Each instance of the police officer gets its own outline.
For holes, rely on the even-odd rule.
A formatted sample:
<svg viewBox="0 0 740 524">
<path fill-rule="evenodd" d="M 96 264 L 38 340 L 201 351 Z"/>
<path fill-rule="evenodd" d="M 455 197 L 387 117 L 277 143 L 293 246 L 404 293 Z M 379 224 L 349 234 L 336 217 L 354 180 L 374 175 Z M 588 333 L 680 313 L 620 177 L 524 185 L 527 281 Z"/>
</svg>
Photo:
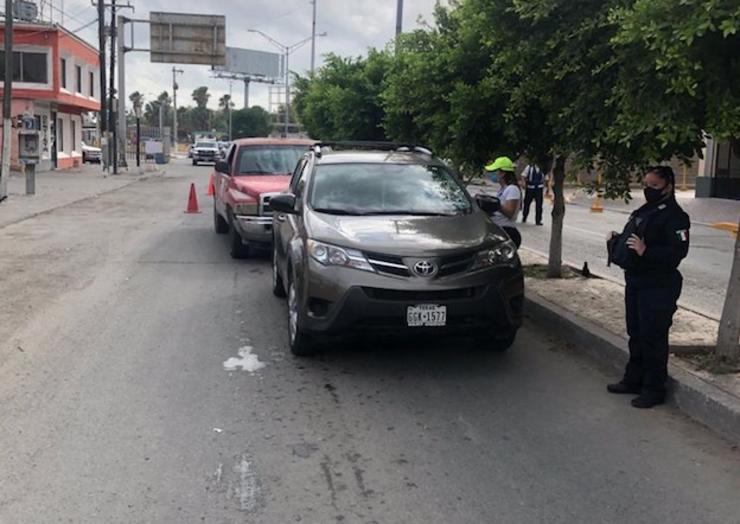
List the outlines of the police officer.
<svg viewBox="0 0 740 524">
<path fill-rule="evenodd" d="M 547 177 L 537 165 L 533 164 L 529 164 L 525 168 L 521 175 L 525 186 L 525 195 L 523 209 L 522 223 L 526 223 L 530 210 L 532 202 L 535 201 L 536 225 L 540 226 L 544 224 L 542 223 L 543 213 L 543 194 L 545 186 L 547 182 Z"/>
<path fill-rule="evenodd" d="M 623 232 L 610 234 L 608 241 L 610 261 L 625 269 L 626 288 L 625 293 L 626 319 L 630 356 L 622 381 L 606 386 L 610 393 L 639 395 L 630 402 L 637 408 L 649 408 L 664 403 L 669 349 L 668 336 L 682 286 L 682 277 L 677 268 L 688 252 L 690 219 L 676 201 L 674 192 L 675 178 L 673 170 L 666 166 L 648 168 L 644 180 L 644 191 L 646 203 L 632 214 Z"/>
</svg>

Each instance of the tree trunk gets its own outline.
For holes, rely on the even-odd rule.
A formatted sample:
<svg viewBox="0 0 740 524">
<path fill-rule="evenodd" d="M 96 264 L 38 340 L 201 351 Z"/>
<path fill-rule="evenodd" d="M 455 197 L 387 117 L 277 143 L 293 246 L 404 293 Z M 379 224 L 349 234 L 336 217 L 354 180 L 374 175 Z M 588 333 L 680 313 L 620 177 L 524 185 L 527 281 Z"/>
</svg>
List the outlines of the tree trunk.
<svg viewBox="0 0 740 524">
<path fill-rule="evenodd" d="M 739 341 L 740 337 L 740 231 L 736 238 L 733 263 L 724 304 L 718 333 L 717 348 L 717 353 L 721 356 L 734 360 L 740 359 L 740 345 Z M 740 228 L 740 220 L 738 224 Z"/>
<path fill-rule="evenodd" d="M 564 190 L 565 168 L 565 156 L 559 155 L 555 160 L 553 171 L 553 192 L 554 202 L 552 214 L 552 225 L 549 252 L 549 257 L 547 274 L 547 278 L 562 278 L 562 231 L 565 212 Z"/>
</svg>

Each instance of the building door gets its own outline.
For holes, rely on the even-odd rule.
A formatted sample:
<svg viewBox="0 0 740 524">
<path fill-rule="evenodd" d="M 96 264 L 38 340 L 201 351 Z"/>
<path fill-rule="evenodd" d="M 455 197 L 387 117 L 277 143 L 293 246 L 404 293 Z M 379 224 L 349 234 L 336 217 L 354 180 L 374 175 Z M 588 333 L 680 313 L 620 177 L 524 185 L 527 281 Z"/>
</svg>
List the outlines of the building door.
<svg viewBox="0 0 740 524">
<path fill-rule="evenodd" d="M 50 128 L 51 126 L 50 134 L 52 143 L 50 148 L 51 154 L 51 161 L 52 169 L 57 169 L 58 165 L 57 160 L 58 159 L 57 152 L 57 111 L 52 111 L 50 115 Z"/>
</svg>

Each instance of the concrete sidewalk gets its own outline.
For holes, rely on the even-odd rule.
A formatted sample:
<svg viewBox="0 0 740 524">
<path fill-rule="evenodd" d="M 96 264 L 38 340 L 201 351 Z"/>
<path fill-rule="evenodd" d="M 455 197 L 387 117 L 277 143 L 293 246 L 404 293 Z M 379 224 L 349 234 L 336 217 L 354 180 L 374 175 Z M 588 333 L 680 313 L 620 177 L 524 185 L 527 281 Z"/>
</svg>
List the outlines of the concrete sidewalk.
<svg viewBox="0 0 740 524">
<path fill-rule="evenodd" d="M 711 226 L 716 223 L 726 222 L 737 223 L 740 216 L 740 201 L 736 200 L 713 198 L 694 198 L 694 191 L 678 191 L 676 196 L 679 203 L 686 213 L 688 213 L 693 223 Z M 603 200 L 603 206 L 606 210 L 629 214 L 645 203 L 644 197 L 641 190 L 634 190 L 630 193 L 633 199 L 626 203 L 622 200 Z M 569 204 L 583 206 L 591 206 L 595 195 L 589 195 L 583 188 L 576 190 L 566 190 L 566 199 Z"/>
<path fill-rule="evenodd" d="M 35 195 L 25 195 L 25 176 L 19 173 L 12 173 L 8 183 L 8 198 L 0 204 L 0 228 L 76 202 L 117 190 L 152 174 L 148 173 L 142 175 L 128 173 L 104 176 L 100 165 L 87 165 L 73 170 L 44 172 L 36 175 Z"/>
</svg>

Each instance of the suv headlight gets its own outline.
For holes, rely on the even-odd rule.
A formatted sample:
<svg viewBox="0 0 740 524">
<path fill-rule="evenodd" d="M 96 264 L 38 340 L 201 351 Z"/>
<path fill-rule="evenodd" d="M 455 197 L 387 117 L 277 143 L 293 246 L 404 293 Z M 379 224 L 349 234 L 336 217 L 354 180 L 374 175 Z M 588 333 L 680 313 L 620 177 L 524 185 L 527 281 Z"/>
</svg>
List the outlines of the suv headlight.
<svg viewBox="0 0 740 524">
<path fill-rule="evenodd" d="M 515 244 L 508 239 L 492 248 L 481 251 L 476 254 L 472 269 L 475 270 L 490 267 L 504 265 L 511 265 L 516 258 L 517 250 Z"/>
<path fill-rule="evenodd" d="M 257 203 L 239 203 L 234 205 L 234 211 L 236 215 L 259 215 L 259 207 Z"/>
<path fill-rule="evenodd" d="M 312 240 L 308 240 L 307 246 L 310 256 L 319 263 L 326 266 L 344 266 L 366 271 L 374 272 L 373 268 L 369 263 L 363 253 L 354 249 L 344 248 L 323 243 Z"/>
</svg>

